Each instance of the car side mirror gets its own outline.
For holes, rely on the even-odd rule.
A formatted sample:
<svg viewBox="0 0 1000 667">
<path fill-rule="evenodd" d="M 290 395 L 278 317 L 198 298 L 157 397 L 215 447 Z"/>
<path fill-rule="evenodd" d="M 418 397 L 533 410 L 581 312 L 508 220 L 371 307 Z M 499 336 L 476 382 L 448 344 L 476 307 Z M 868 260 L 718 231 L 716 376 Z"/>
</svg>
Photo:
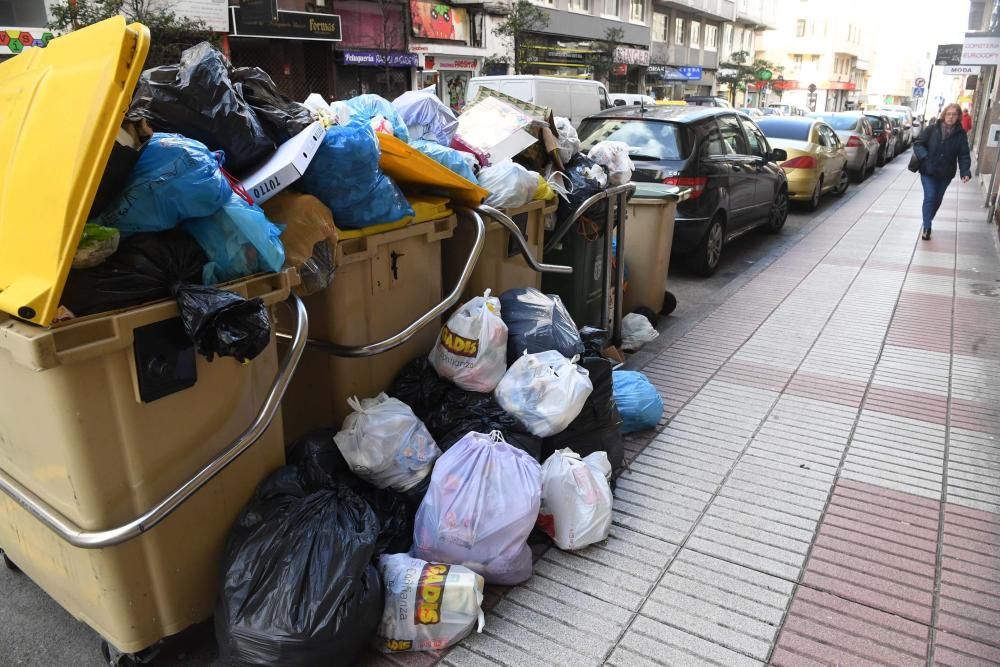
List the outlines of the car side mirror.
<svg viewBox="0 0 1000 667">
<path fill-rule="evenodd" d="M 770 155 L 771 161 L 780 163 L 787 160 L 787 154 L 786 150 L 778 148 L 773 148 Z"/>
</svg>

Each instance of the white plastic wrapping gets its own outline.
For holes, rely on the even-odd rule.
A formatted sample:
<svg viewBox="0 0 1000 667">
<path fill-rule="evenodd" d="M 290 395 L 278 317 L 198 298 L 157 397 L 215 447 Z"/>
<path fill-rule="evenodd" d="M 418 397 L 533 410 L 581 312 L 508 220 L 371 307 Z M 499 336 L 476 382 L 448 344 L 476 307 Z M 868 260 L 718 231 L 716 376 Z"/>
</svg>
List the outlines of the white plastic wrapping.
<svg viewBox="0 0 1000 667">
<path fill-rule="evenodd" d="M 445 452 L 436 462 L 428 490 L 416 515 L 412 555 L 425 560 L 462 565 L 483 576 L 488 584 L 515 585 L 530 578 L 532 571 L 532 553 L 526 541 L 538 517 L 541 492 L 540 466 L 529 454 L 506 443 L 497 430 L 489 436 L 471 431 Z"/>
<path fill-rule="evenodd" d="M 452 381 L 463 390 L 487 393 L 492 392 L 506 371 L 506 357 L 508 330 L 501 317 L 501 305 L 499 299 L 490 296 L 490 290 L 486 290 L 483 297 L 476 297 L 465 304 L 449 318 L 428 358 L 439 376 Z"/>
<path fill-rule="evenodd" d="M 583 459 L 569 448 L 554 452 L 542 466 L 542 500 L 538 523 L 539 527 L 553 539 L 557 547 L 564 550 L 576 550 L 607 539 L 611 527 L 613 499 L 609 483 L 611 468 L 606 452 L 594 452 Z"/>
<path fill-rule="evenodd" d="M 405 92 L 392 102 L 393 107 L 397 110 L 407 126 L 411 140 L 424 139 L 432 141 L 448 147 L 458 126 L 458 121 L 454 112 L 437 97 L 434 85 L 421 90 Z"/>
<path fill-rule="evenodd" d="M 629 146 L 623 142 L 615 141 L 601 141 L 593 146 L 588 153 L 588 157 L 608 169 L 608 184 L 612 186 L 622 185 L 631 181 L 633 172 L 635 168 L 633 163 L 629 156 Z"/>
<path fill-rule="evenodd" d="M 581 143 L 577 132 L 568 118 L 556 116 L 554 119 L 555 126 L 558 132 L 557 144 L 559 153 L 563 164 L 567 163 L 573 156 L 580 152 Z"/>
<path fill-rule="evenodd" d="M 658 331 L 652 326 L 647 318 L 640 314 L 636 313 L 630 313 L 625 315 L 622 321 L 622 346 L 625 351 L 635 351 L 640 349 L 643 345 L 656 339 L 659 335 Z"/>
<path fill-rule="evenodd" d="M 377 646 L 382 652 L 429 651 L 440 650 L 456 643 L 475 630 L 481 632 L 486 622 L 481 608 L 484 595 L 484 578 L 463 566 L 429 562 L 413 558 L 406 554 L 381 555 L 378 565 L 385 588 L 385 604 L 377 635 Z"/>
<path fill-rule="evenodd" d="M 521 421 L 533 435 L 544 438 L 560 433 L 578 416 L 593 389 L 588 371 L 575 363 L 576 357 L 571 360 L 554 350 L 533 354 L 526 353 L 514 362 L 496 388 L 495 397 L 503 409 Z"/>
<path fill-rule="evenodd" d="M 357 476 L 382 489 L 391 488 L 397 491 L 405 491 L 419 484 L 430 472 L 434 462 L 442 453 L 422 422 L 415 416 L 411 408 L 401 401 L 381 393 L 376 397 L 359 401 L 356 397 L 347 400 L 354 411 L 345 418 L 343 427 L 334 437 L 335 443 L 351 469 Z"/>
<path fill-rule="evenodd" d="M 509 160 L 505 160 L 496 164 L 482 169 L 478 175 L 479 185 L 489 191 L 491 195 L 484 201 L 487 205 L 498 208 L 518 208 L 530 202 L 539 186 L 539 174 Z"/>
</svg>

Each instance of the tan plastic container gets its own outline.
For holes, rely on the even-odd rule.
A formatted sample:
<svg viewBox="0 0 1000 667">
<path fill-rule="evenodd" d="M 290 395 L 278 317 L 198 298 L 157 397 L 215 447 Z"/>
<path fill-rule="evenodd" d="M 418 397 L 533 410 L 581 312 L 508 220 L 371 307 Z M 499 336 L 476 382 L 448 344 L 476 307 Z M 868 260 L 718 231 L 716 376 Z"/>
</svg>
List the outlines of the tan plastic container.
<svg viewBox="0 0 1000 667">
<path fill-rule="evenodd" d="M 359 346 L 382 340 L 400 331 L 440 303 L 443 297 L 442 274 L 442 243 L 454 235 L 458 220 L 453 214 L 444 218 L 368 235 L 341 236 L 335 251 L 336 269 L 332 283 L 327 289 L 304 298 L 309 317 L 310 338 L 347 346 Z M 370 397 L 386 390 L 401 369 L 414 358 L 429 353 L 440 331 L 440 319 L 426 326 L 405 343 L 379 355 L 361 358 L 338 357 L 327 352 L 307 347 L 286 394 L 282 406 L 286 438 L 288 442 L 320 427 L 338 427 L 351 410 L 346 402 L 350 396 Z"/>
<path fill-rule="evenodd" d="M 149 358 L 148 336 L 155 331 L 161 340 L 171 340 L 162 328 L 179 324 L 177 305 L 171 301 L 88 317 L 47 329 L 0 316 L 0 469 L 85 530 L 108 529 L 134 519 L 189 479 L 253 422 L 278 369 L 275 341 L 255 359 L 243 365 L 231 358 L 194 358 L 195 383 L 151 401 L 143 401 L 137 371 L 168 358 Z M 4 494 L 0 494 L 0 548 L 53 599 L 123 652 L 135 652 L 210 616 L 218 593 L 222 550 L 227 532 L 259 482 L 285 460 L 280 419 L 276 419 L 257 443 L 152 530 L 117 546 L 89 551 L 69 545 Z M 273 304 L 286 299 L 291 285 L 288 274 L 265 274 L 227 285 L 232 291 Z M 168 341 L 162 350 L 178 349 Z"/>
<path fill-rule="evenodd" d="M 508 289 L 526 287 L 541 288 L 541 275 L 529 266 L 516 245 L 511 243 L 510 234 L 500 223 L 485 218 L 487 232 L 485 244 L 481 256 L 462 296 L 461 303 L 481 294 L 487 289 L 491 289 L 494 295 L 498 296 Z M 519 208 L 503 211 L 521 228 L 527 242 L 537 261 L 541 262 L 543 257 L 545 215 L 555 210 L 555 203 L 537 200 Z M 444 279 L 446 284 L 453 285 L 457 282 L 475 239 L 475 231 L 473 227 L 465 226 L 458 229 L 453 237 L 445 242 Z"/>
<path fill-rule="evenodd" d="M 675 219 L 677 196 L 664 193 L 661 197 L 654 191 L 645 191 L 640 188 L 628 203 L 625 242 L 625 263 L 628 276 L 628 285 L 623 298 L 623 312 L 628 313 L 640 307 L 650 307 L 654 313 L 660 313 L 664 304 Z M 645 184 L 638 184 L 648 190 L 649 186 Z"/>
</svg>

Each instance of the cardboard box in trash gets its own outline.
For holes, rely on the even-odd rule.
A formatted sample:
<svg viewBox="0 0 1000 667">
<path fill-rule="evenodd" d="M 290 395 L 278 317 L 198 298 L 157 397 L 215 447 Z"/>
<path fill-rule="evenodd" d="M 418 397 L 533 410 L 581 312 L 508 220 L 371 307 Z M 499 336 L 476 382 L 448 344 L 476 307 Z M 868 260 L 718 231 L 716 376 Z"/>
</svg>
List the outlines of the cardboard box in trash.
<svg viewBox="0 0 1000 667">
<path fill-rule="evenodd" d="M 243 186 L 257 204 L 266 201 L 301 177 L 305 172 L 319 148 L 325 135 L 325 130 L 321 122 L 317 121 L 281 145 L 271 158 L 254 172 L 242 180 Z"/>
<path fill-rule="evenodd" d="M 487 87 L 480 87 L 476 96 L 467 106 L 459 118 L 459 127 L 455 138 L 478 154 L 478 144 L 487 146 L 487 164 L 493 164 L 505 158 L 519 157 L 518 161 L 541 173 L 549 163 L 553 163 L 558 171 L 564 168 L 558 153 L 557 132 L 552 112 L 549 108 L 532 104 Z"/>
</svg>

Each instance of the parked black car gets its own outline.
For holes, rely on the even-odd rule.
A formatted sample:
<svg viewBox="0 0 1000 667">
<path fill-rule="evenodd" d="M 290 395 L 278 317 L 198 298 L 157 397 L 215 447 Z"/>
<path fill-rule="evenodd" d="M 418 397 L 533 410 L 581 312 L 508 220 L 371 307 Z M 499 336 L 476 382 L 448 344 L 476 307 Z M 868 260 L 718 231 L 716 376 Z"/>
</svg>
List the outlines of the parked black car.
<svg viewBox="0 0 1000 667">
<path fill-rule="evenodd" d="M 757 227 L 776 233 L 784 226 L 788 210 L 788 192 L 785 174 L 778 163 L 788 158 L 784 150 L 771 148 L 765 136 L 750 118 L 731 109 L 707 107 L 674 107 L 640 108 L 629 107 L 610 109 L 585 119 L 578 130 L 584 152 L 601 140 L 622 141 L 630 147 L 630 156 L 635 165 L 633 181 L 656 182 L 692 187 L 692 196 L 677 207 L 673 246 L 676 253 L 690 256 L 695 269 L 704 275 L 711 275 L 717 268 L 724 244 Z"/>
</svg>

